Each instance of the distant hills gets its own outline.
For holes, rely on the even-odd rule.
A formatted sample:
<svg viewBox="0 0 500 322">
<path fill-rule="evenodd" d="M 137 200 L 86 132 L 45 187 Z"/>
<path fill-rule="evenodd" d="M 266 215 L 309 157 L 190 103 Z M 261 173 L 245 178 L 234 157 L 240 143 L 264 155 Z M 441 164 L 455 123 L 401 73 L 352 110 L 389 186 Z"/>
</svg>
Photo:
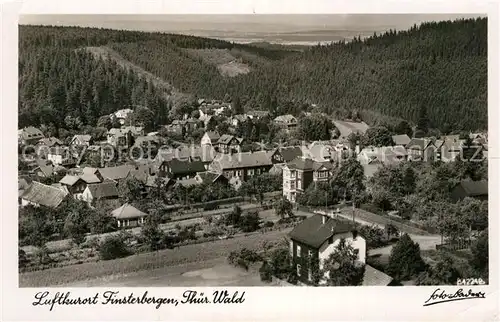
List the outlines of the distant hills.
<svg viewBox="0 0 500 322">
<path fill-rule="evenodd" d="M 250 44 L 238 44 L 225 41 L 191 36 L 89 28 L 63 27 L 20 26 L 20 122 L 40 123 L 39 106 L 49 106 L 55 110 L 72 111 L 75 116 L 86 115 L 86 121 L 95 122 L 99 116 L 125 105 L 154 100 L 156 113 L 161 113 L 163 122 L 176 103 L 168 98 L 178 93 L 207 98 L 238 97 L 247 107 L 275 109 L 277 104 L 282 112 L 293 104 L 314 103 L 325 112 L 341 117 L 360 110 L 367 123 L 380 122 L 394 117 L 416 122 L 420 106 L 426 106 L 432 126 L 440 129 L 471 130 L 486 129 L 487 123 L 487 18 L 427 23 L 404 31 L 392 31 L 362 39 L 358 38 L 348 42 L 343 41 L 327 46 L 285 46 L 262 42 Z M 129 74 L 134 71 L 126 71 L 119 84 L 105 76 L 124 72 L 110 70 L 123 67 L 110 61 L 93 62 L 95 55 L 75 54 L 75 48 L 102 47 L 111 50 L 129 63 L 157 77 L 174 88 L 167 95 Z M 110 88 L 103 88 L 114 82 L 117 91 L 130 93 L 122 99 L 112 96 Z M 88 74 L 66 69 L 73 65 L 89 67 Z M 104 77 L 92 72 L 92 66 L 105 71 Z M 138 84 L 146 89 L 137 90 Z M 54 93 L 61 96 L 55 100 Z M 64 74 L 57 78 L 57 72 Z"/>
</svg>

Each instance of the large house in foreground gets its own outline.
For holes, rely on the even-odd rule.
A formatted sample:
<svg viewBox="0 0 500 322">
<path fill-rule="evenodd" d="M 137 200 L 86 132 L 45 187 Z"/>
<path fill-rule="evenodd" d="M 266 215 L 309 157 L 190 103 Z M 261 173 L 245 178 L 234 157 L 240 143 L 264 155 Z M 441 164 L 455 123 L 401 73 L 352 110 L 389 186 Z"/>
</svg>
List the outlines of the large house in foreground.
<svg viewBox="0 0 500 322">
<path fill-rule="evenodd" d="M 342 238 L 352 246 L 358 257 L 357 261 L 361 264 L 365 264 L 366 256 L 366 240 L 361 236 L 357 232 L 351 224 L 334 218 L 327 214 L 316 214 L 299 223 L 289 234 L 290 240 L 290 253 L 293 265 L 300 283 L 310 285 L 314 285 L 314 271 L 315 267 L 323 270 L 324 261 L 336 250 Z M 319 284 L 325 283 L 325 279 L 320 277 Z M 313 263 L 318 265 L 312 265 Z"/>
<path fill-rule="evenodd" d="M 222 174 L 230 180 L 234 177 L 238 177 L 242 181 L 247 181 L 250 177 L 268 172 L 273 167 L 273 157 L 277 150 L 271 151 L 263 151 L 247 152 L 228 154 L 219 154 L 209 166 L 209 170 L 213 172 Z"/>
<path fill-rule="evenodd" d="M 312 184 L 316 182 L 323 182 L 328 180 L 332 173 L 334 167 L 333 163 L 328 161 L 324 162 L 318 162 L 306 157 L 300 156 L 289 162 L 283 166 L 283 196 L 291 202 L 295 202 L 298 195 L 302 193 Z"/>
</svg>

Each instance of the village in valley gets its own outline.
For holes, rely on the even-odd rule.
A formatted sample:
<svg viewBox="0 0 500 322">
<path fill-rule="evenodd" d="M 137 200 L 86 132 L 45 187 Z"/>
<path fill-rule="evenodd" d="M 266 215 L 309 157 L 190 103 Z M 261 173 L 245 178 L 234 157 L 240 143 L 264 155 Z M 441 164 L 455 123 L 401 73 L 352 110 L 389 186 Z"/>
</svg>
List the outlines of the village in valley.
<svg viewBox="0 0 500 322">
<path fill-rule="evenodd" d="M 393 118 L 383 122 L 369 122 L 362 111 L 354 108 L 342 116 L 330 113 L 323 102 L 297 102 L 293 108 L 285 108 L 271 98 L 264 98 L 262 103 L 227 93 L 218 99 L 193 97 L 175 105 L 161 125 L 148 103 L 116 106 L 108 113 L 97 115 L 95 124 L 86 124 L 75 115 L 58 115 L 25 125 L 18 130 L 19 269 L 21 286 L 201 286 L 209 285 L 248 286 L 344 286 L 455 285 L 460 278 L 475 278 L 488 283 L 488 134 L 486 129 L 436 129 L 430 121 L 429 108 L 423 103 L 418 108 L 416 122 Z"/>
</svg>

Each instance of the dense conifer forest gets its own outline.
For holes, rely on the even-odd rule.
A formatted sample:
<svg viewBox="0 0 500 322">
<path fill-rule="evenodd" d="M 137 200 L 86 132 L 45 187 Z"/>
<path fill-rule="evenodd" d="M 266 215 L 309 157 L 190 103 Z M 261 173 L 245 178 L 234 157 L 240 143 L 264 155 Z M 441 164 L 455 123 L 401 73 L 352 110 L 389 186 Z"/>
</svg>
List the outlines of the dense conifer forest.
<svg viewBox="0 0 500 322">
<path fill-rule="evenodd" d="M 305 103 L 317 104 L 323 111 L 333 115 L 348 115 L 355 111 L 361 111 L 365 121 L 369 123 L 383 116 L 407 119 L 413 123 L 417 122 L 419 110 L 425 107 L 432 127 L 441 129 L 468 130 L 486 129 L 487 125 L 487 19 L 481 18 L 453 21 L 425 23 L 405 31 L 392 31 L 361 40 L 357 38 L 350 42 L 340 42 L 325 46 L 317 46 L 301 51 L 264 48 L 190 36 L 100 29 L 94 28 L 24 26 L 19 29 L 19 126 L 46 124 L 53 124 L 56 129 L 67 126 L 62 116 L 69 115 L 88 125 L 95 125 L 99 117 L 119 109 L 139 105 L 149 107 L 154 113 L 157 124 L 166 124 L 172 104 L 167 93 L 154 87 L 130 71 L 124 70 L 110 60 L 100 60 L 80 48 L 91 46 L 106 46 L 113 49 L 124 58 L 172 84 L 176 90 L 198 97 L 220 99 L 226 96 L 237 97 L 249 108 L 272 108 L 268 102 L 275 102 L 280 108 L 293 102 L 298 106 Z M 208 49 L 227 49 L 252 68 L 250 73 L 230 78 L 221 76 L 216 67 L 189 53 L 188 49 Z"/>
</svg>

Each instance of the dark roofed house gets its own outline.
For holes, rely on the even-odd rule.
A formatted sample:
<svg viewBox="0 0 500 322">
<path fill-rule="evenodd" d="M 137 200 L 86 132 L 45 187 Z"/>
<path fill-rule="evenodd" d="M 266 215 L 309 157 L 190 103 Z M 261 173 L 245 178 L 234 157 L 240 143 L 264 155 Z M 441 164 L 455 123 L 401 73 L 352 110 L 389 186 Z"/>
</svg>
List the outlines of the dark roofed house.
<svg viewBox="0 0 500 322">
<path fill-rule="evenodd" d="M 471 197 L 476 198 L 482 200 L 488 200 L 488 180 L 482 180 L 480 181 L 463 181 L 458 184 L 454 187 L 451 192 L 452 198 L 455 202 L 457 202 L 467 197 Z"/>
<path fill-rule="evenodd" d="M 126 164 L 128 165 L 123 165 L 112 167 L 99 168 L 99 171 L 104 179 L 110 179 L 108 180 L 118 181 L 127 178 L 130 173 L 134 167 L 133 165 L 130 165 Z"/>
<path fill-rule="evenodd" d="M 87 146 L 91 145 L 91 135 L 75 135 L 72 139 L 70 143 L 71 146 Z"/>
<path fill-rule="evenodd" d="M 407 157 L 408 161 L 432 161 L 439 157 L 440 152 L 432 140 L 427 138 L 412 138 L 411 141 L 404 147 L 407 151 Z M 441 141 L 436 143 L 441 145 L 444 143 Z"/>
<path fill-rule="evenodd" d="M 43 184 L 39 182 L 33 181 L 30 185 L 24 192 L 21 197 L 21 205 L 25 206 L 30 204 L 36 206 L 45 206 L 51 208 L 57 208 L 68 195 L 64 190 L 54 187 Z"/>
<path fill-rule="evenodd" d="M 205 172 L 205 167 L 203 163 L 200 158 L 192 158 L 190 157 L 186 159 L 180 159 L 174 158 L 169 161 L 165 161 L 161 164 L 160 169 L 166 176 L 172 179 L 178 180 L 193 178 L 199 172 Z"/>
<path fill-rule="evenodd" d="M 299 146 L 292 146 L 290 147 L 283 147 L 279 148 L 279 154 L 280 154 L 282 158 L 282 162 L 289 162 L 293 160 L 297 157 L 299 157 L 303 156 L 303 152 L 301 147 Z"/>
<path fill-rule="evenodd" d="M 60 140 L 54 137 L 51 137 L 47 138 L 43 138 L 38 141 L 38 145 L 40 145 L 50 147 L 55 146 L 59 146 L 63 145 L 63 142 Z"/>
<path fill-rule="evenodd" d="M 283 168 L 283 196 L 292 202 L 296 202 L 298 194 L 302 194 L 313 182 L 327 181 L 331 175 L 334 167 L 333 163 L 328 161 L 320 162 L 303 156 L 301 157 L 297 157 L 293 160 L 285 164 Z"/>
<path fill-rule="evenodd" d="M 106 182 L 98 183 L 88 185 L 82 194 L 82 198 L 81 199 L 91 204 L 98 200 L 109 199 L 117 199 L 119 196 L 118 190 L 115 182 L 111 181 Z"/>
<path fill-rule="evenodd" d="M 297 126 L 298 122 L 296 117 L 290 114 L 285 114 L 287 115 L 282 115 L 278 116 L 274 119 L 274 123 L 279 126 L 284 128 L 289 129 L 293 128 Z"/>
<path fill-rule="evenodd" d="M 348 222 L 339 220 L 334 218 L 328 214 L 316 214 L 301 222 L 289 233 L 290 241 L 290 255 L 292 259 L 292 264 L 300 283 L 308 285 L 315 284 L 311 265 L 312 261 L 316 261 L 319 268 L 323 269 L 324 260 L 328 258 L 336 249 L 341 239 L 350 244 L 358 255 L 357 263 L 361 265 L 365 264 L 366 254 L 366 240 L 356 232 L 355 227 Z M 324 284 L 325 280 L 328 276 L 320 277 L 319 285 Z"/>
<path fill-rule="evenodd" d="M 242 138 L 238 138 L 232 135 L 224 134 L 218 139 L 217 143 L 219 151 L 219 152 L 224 153 L 235 153 L 240 152 L 241 148 L 241 144 L 243 140 Z"/>
</svg>

